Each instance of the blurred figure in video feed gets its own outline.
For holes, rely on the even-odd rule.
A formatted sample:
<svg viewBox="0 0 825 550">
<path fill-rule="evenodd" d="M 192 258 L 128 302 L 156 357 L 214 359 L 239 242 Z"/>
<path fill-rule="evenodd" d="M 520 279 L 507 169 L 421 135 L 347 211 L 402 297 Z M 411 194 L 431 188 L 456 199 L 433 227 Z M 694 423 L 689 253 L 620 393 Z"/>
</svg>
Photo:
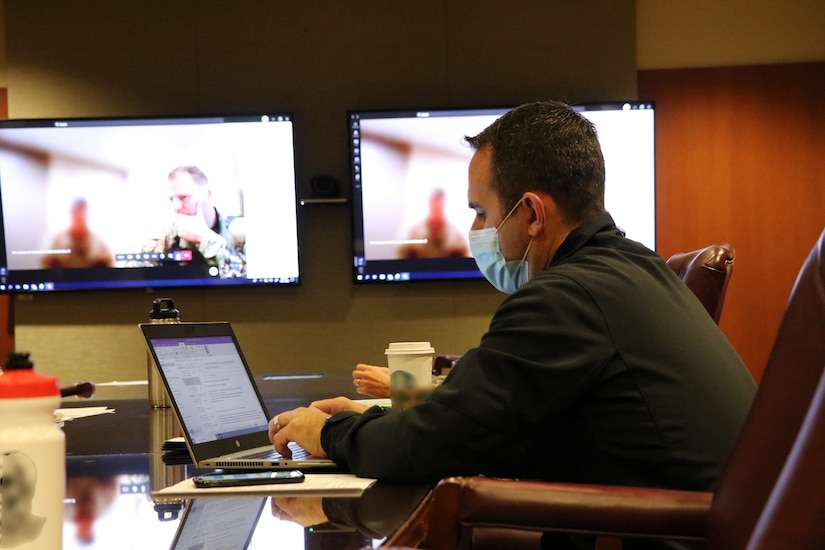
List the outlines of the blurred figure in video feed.
<svg viewBox="0 0 825 550">
<path fill-rule="evenodd" d="M 399 257 L 404 259 L 421 258 L 470 257 L 470 253 L 466 233 L 451 223 L 447 218 L 445 212 L 446 195 L 443 189 L 435 188 L 429 198 L 429 210 L 426 218 L 412 227 L 408 237 L 410 242 L 399 248 Z"/>
<path fill-rule="evenodd" d="M 168 174 L 169 198 L 174 215 L 173 221 L 154 242 L 143 251 L 169 254 L 164 260 L 174 263 L 202 264 L 217 267 L 219 277 L 246 277 L 245 233 L 241 228 L 243 218 L 234 218 L 231 222 L 219 212 L 212 202 L 210 184 L 205 174 L 197 166 L 179 166 Z"/>
<path fill-rule="evenodd" d="M 98 518 L 102 517 L 111 509 L 117 498 L 120 485 L 116 476 L 105 476 L 95 477 L 86 476 L 82 477 L 68 477 L 66 481 L 66 496 L 69 502 L 74 502 L 74 506 L 67 506 L 65 512 L 66 519 L 74 523 L 75 527 L 74 539 L 81 544 L 88 545 L 94 543 L 96 539 L 95 524 Z"/>
<path fill-rule="evenodd" d="M 88 204 L 85 198 L 79 197 L 74 200 L 70 207 L 70 218 L 69 227 L 53 237 L 51 244 L 51 249 L 42 262 L 43 268 L 77 268 L 100 267 L 112 267 L 114 263 L 114 257 L 103 238 L 91 231 L 88 222 Z"/>
</svg>

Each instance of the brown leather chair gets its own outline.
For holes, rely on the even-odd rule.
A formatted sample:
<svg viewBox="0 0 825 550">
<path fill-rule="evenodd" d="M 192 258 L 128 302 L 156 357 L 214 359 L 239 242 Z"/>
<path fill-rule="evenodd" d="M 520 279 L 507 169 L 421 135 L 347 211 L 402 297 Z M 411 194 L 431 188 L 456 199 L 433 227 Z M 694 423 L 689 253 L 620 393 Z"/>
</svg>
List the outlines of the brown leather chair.
<svg viewBox="0 0 825 550">
<path fill-rule="evenodd" d="M 825 509 L 825 477 L 822 464 L 825 453 L 825 374 L 821 379 L 811 406 L 792 450 L 782 470 L 780 477 L 765 506 L 749 543 L 748 549 L 825 549 L 825 529 L 822 524 L 821 512 Z"/>
<path fill-rule="evenodd" d="M 718 325 L 727 289 L 734 265 L 735 249 L 731 244 L 724 242 L 689 252 L 675 254 L 666 260 L 668 265 L 685 283 L 695 294 Z"/>
<path fill-rule="evenodd" d="M 430 505 L 430 521 L 423 547 L 432 549 L 517 547 L 508 540 L 525 541 L 524 532 L 561 532 L 613 537 L 704 540 L 704 548 L 726 550 L 776 548 L 825 548 L 825 522 L 821 521 L 825 491 L 825 464 L 822 453 L 825 446 L 822 429 L 825 424 L 825 337 L 825 230 L 802 267 L 790 297 L 754 403 L 714 493 L 664 490 L 645 488 L 505 480 L 478 477 L 445 479 L 435 488 Z M 783 542 L 789 532 L 798 538 L 798 544 Z"/>
</svg>

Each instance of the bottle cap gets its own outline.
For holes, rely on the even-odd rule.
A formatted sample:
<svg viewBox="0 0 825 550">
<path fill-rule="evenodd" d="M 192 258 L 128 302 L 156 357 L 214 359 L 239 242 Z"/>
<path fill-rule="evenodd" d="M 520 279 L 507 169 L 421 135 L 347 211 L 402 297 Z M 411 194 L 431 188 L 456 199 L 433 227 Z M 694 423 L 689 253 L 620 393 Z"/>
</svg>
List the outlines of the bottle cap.
<svg viewBox="0 0 825 550">
<path fill-rule="evenodd" d="M 4 373 L 0 378 L 0 399 L 26 398 L 60 396 L 59 380 L 55 377 L 40 374 L 35 371 L 29 357 L 30 353 L 22 352 L 10 352 L 8 361 L 4 367 Z"/>
<path fill-rule="evenodd" d="M 150 313 L 150 320 L 165 319 L 180 319 L 180 314 L 179 310 L 175 308 L 174 301 L 170 298 L 161 298 L 153 300 L 153 307 Z"/>
</svg>

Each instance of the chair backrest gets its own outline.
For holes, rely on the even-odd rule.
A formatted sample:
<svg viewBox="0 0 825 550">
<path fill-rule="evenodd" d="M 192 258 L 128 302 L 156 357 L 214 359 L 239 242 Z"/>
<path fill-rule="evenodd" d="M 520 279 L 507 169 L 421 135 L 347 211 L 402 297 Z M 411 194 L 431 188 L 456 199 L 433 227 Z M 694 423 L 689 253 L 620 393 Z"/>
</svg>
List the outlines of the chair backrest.
<svg viewBox="0 0 825 550">
<path fill-rule="evenodd" d="M 724 242 L 689 252 L 677 253 L 667 259 L 667 264 L 685 283 L 694 293 L 718 325 L 727 289 L 734 265 L 735 249 L 731 244 Z"/>
<path fill-rule="evenodd" d="M 813 549 L 825 549 L 825 525 L 822 521 L 822 512 L 825 508 L 825 476 L 823 472 L 823 459 L 825 452 L 825 374 L 820 381 L 804 422 L 780 476 L 762 513 L 746 550 Z"/>
<path fill-rule="evenodd" d="M 709 515 L 707 535 L 708 549 L 723 549 L 744 548 L 770 495 L 799 432 L 825 365 L 825 230 L 802 266 L 792 291 L 756 396 L 740 435 L 722 474 Z"/>
</svg>

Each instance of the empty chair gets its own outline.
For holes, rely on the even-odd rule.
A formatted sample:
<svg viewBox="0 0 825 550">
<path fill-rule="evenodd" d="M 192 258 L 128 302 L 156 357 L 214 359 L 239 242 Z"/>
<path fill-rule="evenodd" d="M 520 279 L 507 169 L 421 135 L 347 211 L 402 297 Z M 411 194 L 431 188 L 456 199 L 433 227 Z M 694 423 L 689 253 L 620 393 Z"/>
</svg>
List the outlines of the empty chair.
<svg viewBox="0 0 825 550">
<path fill-rule="evenodd" d="M 677 253 L 667 259 L 667 264 L 685 283 L 694 293 L 718 325 L 727 289 L 734 266 L 735 249 L 731 244 L 724 242 L 689 252 Z"/>
</svg>

